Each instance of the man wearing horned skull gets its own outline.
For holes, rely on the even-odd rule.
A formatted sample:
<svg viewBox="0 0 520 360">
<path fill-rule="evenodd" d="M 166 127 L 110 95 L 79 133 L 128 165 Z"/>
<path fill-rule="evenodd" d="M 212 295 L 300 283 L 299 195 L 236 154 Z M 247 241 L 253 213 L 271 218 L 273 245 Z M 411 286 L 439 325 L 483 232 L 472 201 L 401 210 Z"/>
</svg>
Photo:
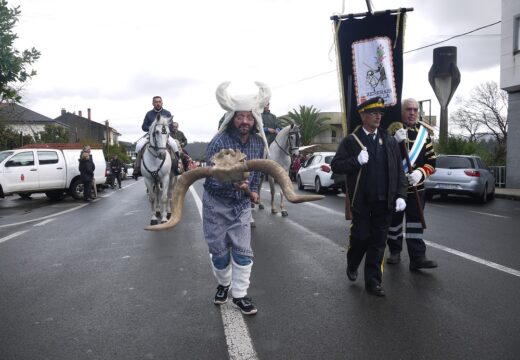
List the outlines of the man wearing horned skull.
<svg viewBox="0 0 520 360">
<path fill-rule="evenodd" d="M 203 206 L 203 229 L 212 259 L 213 269 L 218 285 L 214 300 L 215 304 L 220 305 L 228 302 L 228 292 L 231 292 L 233 302 L 245 315 L 254 315 L 258 310 L 247 295 L 253 262 L 252 257 L 250 222 L 251 214 L 251 202 L 257 202 L 260 173 L 253 170 L 246 181 L 219 183 L 214 177 L 208 177 L 204 183 Z M 247 156 L 247 160 L 264 158 L 264 154 L 267 150 L 267 140 L 264 134 L 261 113 L 270 98 L 270 91 L 267 85 L 257 82 L 260 91 L 257 95 L 231 97 L 227 91 L 229 81 L 218 86 L 216 94 L 218 102 L 227 112 L 217 134 L 210 142 L 206 152 L 209 164 L 214 154 L 223 149 L 239 150 Z"/>
</svg>

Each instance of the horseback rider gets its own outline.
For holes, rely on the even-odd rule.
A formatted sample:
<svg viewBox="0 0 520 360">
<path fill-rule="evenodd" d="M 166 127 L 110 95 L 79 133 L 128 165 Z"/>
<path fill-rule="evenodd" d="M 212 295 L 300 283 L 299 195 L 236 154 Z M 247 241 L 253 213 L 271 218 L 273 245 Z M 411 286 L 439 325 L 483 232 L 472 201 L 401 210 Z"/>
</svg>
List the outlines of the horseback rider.
<svg viewBox="0 0 520 360">
<path fill-rule="evenodd" d="M 150 126 L 156 119 L 158 114 L 165 117 L 174 118 L 169 111 L 163 108 L 163 102 L 161 96 L 154 96 L 152 101 L 153 109 L 147 112 L 143 121 L 142 130 L 148 133 Z M 134 166 L 133 177 L 136 179 L 142 175 L 140 170 L 142 155 L 146 145 L 149 141 L 148 136 L 143 136 L 136 142 L 136 158 Z M 176 159 L 180 158 L 180 149 L 173 137 L 169 136 L 168 143 L 169 150 L 172 160 L 172 168 L 177 175 L 180 172 L 178 168 L 178 163 Z M 173 124 L 170 120 L 169 126 L 170 130 L 170 135 L 173 131 Z"/>
</svg>

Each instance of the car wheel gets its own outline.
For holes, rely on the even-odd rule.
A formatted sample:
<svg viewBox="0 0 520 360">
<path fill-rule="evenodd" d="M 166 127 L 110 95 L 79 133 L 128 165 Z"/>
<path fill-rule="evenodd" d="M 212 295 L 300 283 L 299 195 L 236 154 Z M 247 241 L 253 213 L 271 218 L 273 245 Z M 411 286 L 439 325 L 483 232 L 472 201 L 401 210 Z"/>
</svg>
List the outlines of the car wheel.
<svg viewBox="0 0 520 360">
<path fill-rule="evenodd" d="M 301 178 L 298 174 L 297 179 L 297 185 L 299 190 L 304 190 L 304 185 L 302 183 Z"/>
<path fill-rule="evenodd" d="M 488 186 L 486 182 L 482 194 L 480 194 L 477 198 L 477 200 L 481 203 L 485 204 L 487 201 L 487 190 Z"/>
<path fill-rule="evenodd" d="M 316 177 L 315 182 L 315 192 L 319 194 L 322 194 L 324 191 L 323 186 L 322 188 L 321 182 L 319 177 Z"/>
<path fill-rule="evenodd" d="M 70 192 L 71 194 L 74 199 L 79 200 L 83 198 L 83 191 L 84 193 L 83 182 L 80 180 L 82 179 L 76 179 L 72 184 L 70 188 Z"/>
</svg>

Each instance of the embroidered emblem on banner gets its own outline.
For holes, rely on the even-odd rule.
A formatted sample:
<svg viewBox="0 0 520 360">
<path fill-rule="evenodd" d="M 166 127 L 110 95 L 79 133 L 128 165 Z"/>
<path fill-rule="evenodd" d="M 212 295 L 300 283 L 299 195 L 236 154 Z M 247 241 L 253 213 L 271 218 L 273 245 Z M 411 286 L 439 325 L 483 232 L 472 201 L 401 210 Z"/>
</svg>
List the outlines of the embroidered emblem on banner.
<svg viewBox="0 0 520 360">
<path fill-rule="evenodd" d="M 386 106 L 392 106 L 397 104 L 397 94 L 395 82 L 392 46 L 390 37 L 375 37 L 358 41 L 352 43 L 352 52 L 354 72 L 354 79 L 357 102 L 359 104 L 373 97 L 383 97 Z"/>
<path fill-rule="evenodd" d="M 413 167 L 426 141 L 428 133 L 426 128 L 425 127 L 421 125 L 418 132 L 413 146 L 409 153 L 409 157 L 411 166 Z M 403 160 L 403 167 L 405 172 L 408 172 L 408 167 L 405 160 Z"/>
</svg>

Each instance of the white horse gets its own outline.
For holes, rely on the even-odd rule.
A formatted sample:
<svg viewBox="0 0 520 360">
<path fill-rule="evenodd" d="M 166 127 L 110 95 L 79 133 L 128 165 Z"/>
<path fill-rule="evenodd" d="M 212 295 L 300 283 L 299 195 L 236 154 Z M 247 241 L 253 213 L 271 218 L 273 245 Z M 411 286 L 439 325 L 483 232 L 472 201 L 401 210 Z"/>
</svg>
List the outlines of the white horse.
<svg viewBox="0 0 520 360">
<path fill-rule="evenodd" d="M 269 154 L 268 159 L 275 161 L 285 169 L 288 174 L 291 163 L 291 158 L 293 154 L 297 155 L 300 144 L 300 134 L 298 125 L 292 124 L 287 126 L 286 126 L 279 132 L 274 140 L 269 147 Z M 268 179 L 270 187 L 271 197 L 271 213 L 275 215 L 278 211 L 274 203 L 275 193 L 276 193 L 275 186 L 275 181 L 270 175 Z M 289 216 L 284 206 L 284 197 L 282 192 L 280 192 L 280 207 L 281 215 L 284 217 Z M 259 188 L 259 196 L 261 193 L 262 181 Z M 263 209 L 263 206 L 260 202 L 259 209 Z"/>
<path fill-rule="evenodd" d="M 172 158 L 167 148 L 169 134 L 170 134 L 168 125 L 171 118 L 165 117 L 158 114 L 156 119 L 151 125 L 149 129 L 149 141 L 145 146 L 141 162 L 141 171 L 144 178 L 152 211 L 152 216 L 150 225 L 154 225 L 158 224 L 158 216 L 161 223 L 165 223 L 171 216 L 171 202 L 172 190 L 175 184 L 176 177 L 172 172 Z"/>
</svg>

